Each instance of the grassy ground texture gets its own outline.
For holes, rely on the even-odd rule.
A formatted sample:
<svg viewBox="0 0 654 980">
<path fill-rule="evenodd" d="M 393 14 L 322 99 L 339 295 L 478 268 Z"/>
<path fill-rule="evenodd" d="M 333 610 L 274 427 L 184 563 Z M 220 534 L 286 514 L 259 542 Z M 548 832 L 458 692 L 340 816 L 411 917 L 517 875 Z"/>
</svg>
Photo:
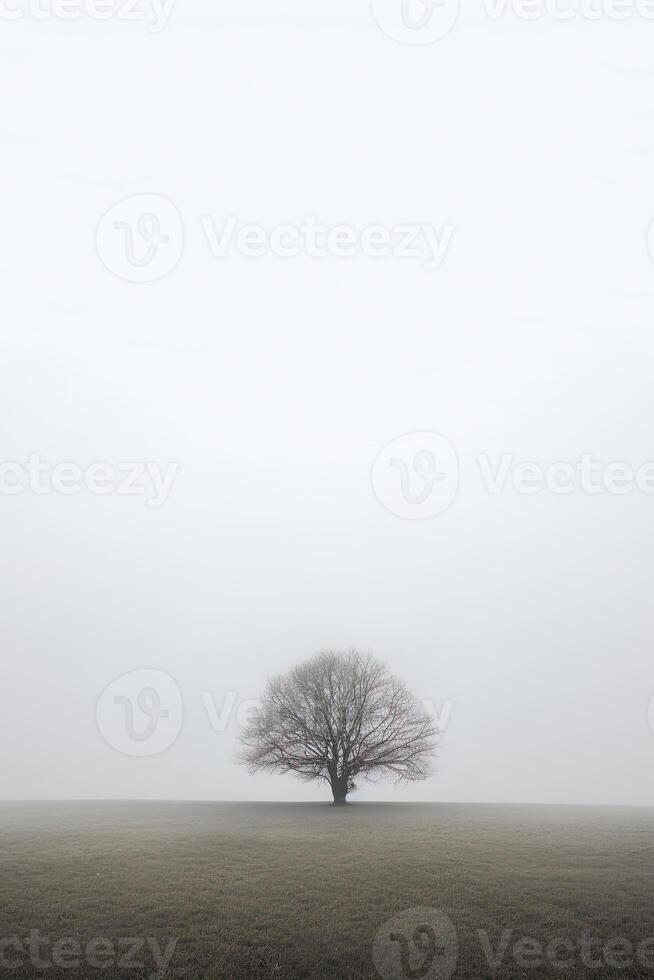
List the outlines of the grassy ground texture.
<svg viewBox="0 0 654 980">
<path fill-rule="evenodd" d="M 166 976 L 170 980 L 253 978 L 368 978 L 425 980 L 457 978 L 654 978 L 654 810 L 640 809 L 464 805 L 354 804 L 342 809 L 314 804 L 116 803 L 0 804 L 0 977 L 105 980 Z"/>
</svg>

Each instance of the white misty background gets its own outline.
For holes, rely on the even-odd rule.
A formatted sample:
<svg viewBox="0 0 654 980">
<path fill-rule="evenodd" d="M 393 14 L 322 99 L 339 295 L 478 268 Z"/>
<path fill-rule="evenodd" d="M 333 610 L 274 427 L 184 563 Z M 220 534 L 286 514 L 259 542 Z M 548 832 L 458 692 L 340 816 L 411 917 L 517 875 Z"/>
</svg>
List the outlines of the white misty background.
<svg viewBox="0 0 654 980">
<path fill-rule="evenodd" d="M 356 799 L 654 803 L 654 742 L 647 725 L 647 701 L 654 687 L 651 665 L 652 497 L 488 495 L 474 472 L 477 452 L 542 461 L 594 457 L 637 464 L 651 457 L 654 267 L 647 250 L 647 227 L 654 214 L 650 80 L 653 23 L 490 22 L 479 5 L 467 5 L 454 32 L 431 47 L 404 48 L 380 32 L 365 3 L 179 1 L 167 29 L 154 37 L 138 24 L 6 23 L 0 34 L 0 78 L 5 94 L 0 164 L 5 197 L 0 238 L 3 310 L 0 344 L 1 458 L 177 461 L 181 470 L 166 506 L 151 512 L 139 498 L 24 495 L 0 498 L 3 678 L 0 717 L 3 798 L 117 797 L 320 800 L 324 792 L 283 777 L 250 776 L 233 762 L 238 728 L 213 731 L 200 692 L 256 699 L 268 673 L 284 670 L 325 646 L 370 649 L 421 698 L 454 702 L 435 777 L 397 795 L 389 784 L 363 790 Z M 327 224 L 449 223 L 456 229 L 443 266 L 427 273 L 418 261 L 212 257 L 202 235 L 201 214 L 273 226 L 314 215 Z M 453 442 L 461 463 L 461 489 L 452 508 L 430 521 L 406 522 L 384 510 L 370 491 L 370 466 L 381 448 L 402 433 L 434 430 Z M 140 193 L 165 194 L 184 216 L 186 248 L 177 268 L 161 282 L 130 285 L 108 274 L 94 250 L 100 217 L 119 200 Z M 184 693 L 184 729 L 174 745 L 158 757 L 133 760 L 111 749 L 95 727 L 95 700 L 116 676 L 143 666 L 169 672 Z"/>
</svg>

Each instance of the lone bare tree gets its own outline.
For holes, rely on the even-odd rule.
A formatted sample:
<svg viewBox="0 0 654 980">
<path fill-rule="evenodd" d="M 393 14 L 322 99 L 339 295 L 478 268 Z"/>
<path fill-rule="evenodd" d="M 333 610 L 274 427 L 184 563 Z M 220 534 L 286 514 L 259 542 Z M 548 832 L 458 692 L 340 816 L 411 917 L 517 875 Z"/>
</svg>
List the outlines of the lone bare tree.
<svg viewBox="0 0 654 980">
<path fill-rule="evenodd" d="M 241 736 L 243 748 L 239 758 L 253 771 L 290 772 L 307 781 L 324 780 L 331 786 L 335 806 L 345 804 L 347 794 L 355 789 L 357 780 L 389 776 L 397 782 L 422 780 L 431 773 L 430 758 L 435 753 L 439 733 L 427 711 L 402 682 L 389 674 L 385 665 L 370 656 L 364 656 L 355 651 L 344 653 L 329 651 L 320 654 L 286 674 L 269 679 L 262 701 Z"/>
</svg>

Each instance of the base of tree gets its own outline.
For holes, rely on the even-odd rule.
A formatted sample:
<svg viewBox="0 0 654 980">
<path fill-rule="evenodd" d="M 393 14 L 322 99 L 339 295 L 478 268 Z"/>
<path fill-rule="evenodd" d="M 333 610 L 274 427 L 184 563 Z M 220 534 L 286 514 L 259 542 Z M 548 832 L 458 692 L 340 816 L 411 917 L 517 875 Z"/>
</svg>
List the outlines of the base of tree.
<svg viewBox="0 0 654 980">
<path fill-rule="evenodd" d="M 346 798 L 335 798 L 333 802 L 334 807 L 335 806 L 342 806 L 347 805 L 347 801 Z"/>
</svg>

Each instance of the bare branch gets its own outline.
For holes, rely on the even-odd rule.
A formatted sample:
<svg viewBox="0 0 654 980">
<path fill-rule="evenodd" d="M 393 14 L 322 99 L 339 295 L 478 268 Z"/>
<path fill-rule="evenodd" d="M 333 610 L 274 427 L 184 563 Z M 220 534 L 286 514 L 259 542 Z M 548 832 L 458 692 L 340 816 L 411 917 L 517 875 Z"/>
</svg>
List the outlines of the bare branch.
<svg viewBox="0 0 654 980">
<path fill-rule="evenodd" d="M 428 713 L 401 681 L 389 675 L 386 667 L 371 656 L 364 656 L 353 650 L 346 653 L 326 651 L 282 676 L 270 679 L 260 705 L 241 737 L 242 747 L 240 758 L 252 771 L 291 772 L 305 780 L 327 780 L 333 789 L 335 802 L 344 802 L 348 792 L 355 788 L 355 778 L 370 780 L 388 775 L 396 781 L 413 781 L 427 778 L 431 771 L 431 760 L 437 748 L 439 733 Z"/>
</svg>

